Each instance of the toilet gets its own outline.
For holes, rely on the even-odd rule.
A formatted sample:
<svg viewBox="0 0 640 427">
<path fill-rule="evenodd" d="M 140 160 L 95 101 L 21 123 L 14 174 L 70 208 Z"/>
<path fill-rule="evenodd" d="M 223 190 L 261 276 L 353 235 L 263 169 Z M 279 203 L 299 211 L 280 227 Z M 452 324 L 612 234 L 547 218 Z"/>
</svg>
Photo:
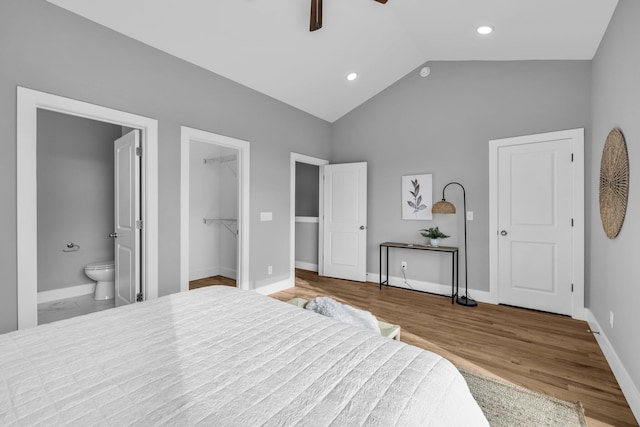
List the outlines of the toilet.
<svg viewBox="0 0 640 427">
<path fill-rule="evenodd" d="M 91 279 L 97 282 L 96 285 L 94 297 L 95 300 L 104 300 L 113 299 L 115 294 L 115 274 L 114 261 L 105 261 L 103 262 L 97 262 L 86 265 L 84 269 L 85 274 Z"/>
</svg>

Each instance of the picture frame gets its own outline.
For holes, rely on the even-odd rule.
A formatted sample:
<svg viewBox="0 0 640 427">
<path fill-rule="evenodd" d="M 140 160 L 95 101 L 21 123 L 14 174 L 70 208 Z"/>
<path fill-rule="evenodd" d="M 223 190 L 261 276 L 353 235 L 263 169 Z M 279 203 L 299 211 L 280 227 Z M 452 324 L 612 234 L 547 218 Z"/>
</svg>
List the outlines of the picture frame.
<svg viewBox="0 0 640 427">
<path fill-rule="evenodd" d="M 432 174 L 415 174 L 402 176 L 402 191 L 401 195 L 402 205 L 402 220 L 432 220 Z"/>
</svg>

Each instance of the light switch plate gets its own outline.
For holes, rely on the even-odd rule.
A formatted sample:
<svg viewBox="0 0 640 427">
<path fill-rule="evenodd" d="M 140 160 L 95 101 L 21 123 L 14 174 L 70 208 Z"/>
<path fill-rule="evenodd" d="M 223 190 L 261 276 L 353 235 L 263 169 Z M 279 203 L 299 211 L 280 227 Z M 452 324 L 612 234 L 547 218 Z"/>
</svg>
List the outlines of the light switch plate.
<svg viewBox="0 0 640 427">
<path fill-rule="evenodd" d="M 272 212 L 261 212 L 260 215 L 260 220 L 263 221 L 272 221 L 273 217 L 273 216 Z"/>
<path fill-rule="evenodd" d="M 467 211 L 467 219 L 468 221 L 472 221 L 474 218 L 473 211 Z"/>
</svg>

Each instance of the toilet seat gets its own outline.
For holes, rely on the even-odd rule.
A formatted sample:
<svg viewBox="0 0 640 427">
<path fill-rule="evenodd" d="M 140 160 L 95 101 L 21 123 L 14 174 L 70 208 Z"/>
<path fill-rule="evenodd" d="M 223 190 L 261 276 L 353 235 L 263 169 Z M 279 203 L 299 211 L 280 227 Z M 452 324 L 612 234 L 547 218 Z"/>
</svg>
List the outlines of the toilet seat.
<svg viewBox="0 0 640 427">
<path fill-rule="evenodd" d="M 96 270 L 102 270 L 113 269 L 115 266 L 113 259 L 112 261 L 106 261 L 87 264 L 85 267 L 85 270 L 95 271 Z"/>
</svg>

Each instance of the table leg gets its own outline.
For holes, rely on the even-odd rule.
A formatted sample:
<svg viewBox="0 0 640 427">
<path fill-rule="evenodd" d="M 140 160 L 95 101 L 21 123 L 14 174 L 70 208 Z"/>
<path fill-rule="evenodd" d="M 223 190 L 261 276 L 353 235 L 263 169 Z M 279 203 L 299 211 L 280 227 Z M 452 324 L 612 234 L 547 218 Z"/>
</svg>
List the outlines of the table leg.
<svg viewBox="0 0 640 427">
<path fill-rule="evenodd" d="M 452 268 L 451 284 L 452 290 L 451 303 L 454 304 L 454 298 L 455 300 L 454 291 L 455 271 L 455 252 L 452 252 L 451 268 Z"/>
<path fill-rule="evenodd" d="M 382 245 L 380 245 L 379 248 L 379 290 L 381 290 L 382 284 Z"/>
</svg>

